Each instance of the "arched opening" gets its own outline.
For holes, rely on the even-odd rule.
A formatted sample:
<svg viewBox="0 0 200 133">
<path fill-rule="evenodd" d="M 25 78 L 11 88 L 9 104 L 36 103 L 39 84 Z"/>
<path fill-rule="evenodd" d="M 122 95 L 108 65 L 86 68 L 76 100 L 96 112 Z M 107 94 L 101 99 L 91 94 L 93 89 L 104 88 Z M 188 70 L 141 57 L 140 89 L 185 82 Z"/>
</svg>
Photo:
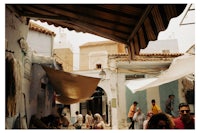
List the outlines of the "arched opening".
<svg viewBox="0 0 200 133">
<path fill-rule="evenodd" d="M 96 90 L 91 97 L 90 100 L 88 100 L 85 102 L 80 103 L 80 107 L 81 113 L 82 113 L 84 117 L 85 116 L 87 112 L 88 111 L 90 110 L 94 116 L 95 113 L 99 113 L 102 117 L 103 118 L 105 123 L 108 123 L 108 109 L 107 100 L 107 96 L 105 92 L 101 87 L 97 87 Z"/>
</svg>

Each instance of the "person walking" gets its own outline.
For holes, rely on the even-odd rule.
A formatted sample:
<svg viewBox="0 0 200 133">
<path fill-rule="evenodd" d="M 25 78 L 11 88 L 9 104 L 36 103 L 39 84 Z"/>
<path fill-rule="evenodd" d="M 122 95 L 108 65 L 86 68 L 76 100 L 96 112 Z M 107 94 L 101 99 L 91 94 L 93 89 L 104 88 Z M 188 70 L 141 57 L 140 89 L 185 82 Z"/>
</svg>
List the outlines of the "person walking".
<svg viewBox="0 0 200 133">
<path fill-rule="evenodd" d="M 138 102 L 136 101 L 135 100 L 131 106 L 130 106 L 128 114 L 128 118 L 131 120 L 131 126 L 130 124 L 129 129 L 134 129 L 134 123 L 133 118 L 134 114 L 136 111 L 137 106 Z"/>
<path fill-rule="evenodd" d="M 161 113 L 162 112 L 161 108 L 157 105 L 155 99 L 152 99 L 151 104 L 152 102 L 152 110 L 153 114 Z"/>
<path fill-rule="evenodd" d="M 85 118 L 85 122 L 87 130 L 88 129 L 92 129 L 93 121 L 93 116 L 90 110 L 89 110 L 86 115 Z"/>
<path fill-rule="evenodd" d="M 105 129 L 105 124 L 102 117 L 99 113 L 96 113 L 94 116 L 94 122 L 93 129 Z"/>
<path fill-rule="evenodd" d="M 141 110 L 142 109 L 138 107 L 136 111 L 136 112 L 133 117 L 134 125 L 134 129 L 143 129 L 143 123 L 145 119 L 145 115 L 144 114 Z"/>
<path fill-rule="evenodd" d="M 77 119 L 75 123 L 72 125 L 77 129 L 81 129 L 82 127 L 83 122 L 83 118 L 82 114 L 79 113 L 79 111 L 76 111 L 75 113 L 77 117 Z"/>
<path fill-rule="evenodd" d="M 186 103 L 180 103 L 179 106 L 179 112 L 180 116 L 178 118 L 174 119 L 175 129 L 194 129 L 195 127 L 195 122 L 193 117 L 191 117 L 190 112 L 190 108 L 188 104 Z"/>
<path fill-rule="evenodd" d="M 151 111 L 149 111 L 146 116 L 146 118 L 143 123 L 143 129 L 147 129 L 148 122 L 152 116 L 153 114 L 153 112 Z"/>
<path fill-rule="evenodd" d="M 174 117 L 175 117 L 175 115 L 173 111 L 175 110 L 173 110 L 174 108 L 174 101 L 175 95 L 172 94 L 168 96 L 168 98 L 165 103 L 165 113 L 166 113 Z"/>
</svg>

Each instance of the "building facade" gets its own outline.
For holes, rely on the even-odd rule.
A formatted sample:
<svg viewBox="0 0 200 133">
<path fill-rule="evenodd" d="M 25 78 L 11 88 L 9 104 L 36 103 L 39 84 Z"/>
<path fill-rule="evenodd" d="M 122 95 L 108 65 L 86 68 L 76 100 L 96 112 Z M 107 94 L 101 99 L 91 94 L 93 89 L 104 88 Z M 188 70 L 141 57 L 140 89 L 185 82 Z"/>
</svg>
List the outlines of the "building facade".
<svg viewBox="0 0 200 133">
<path fill-rule="evenodd" d="M 94 77 L 98 77 L 102 78 L 98 85 L 103 91 L 106 94 L 101 97 L 100 103 L 93 103 L 96 107 L 101 105 L 100 112 L 102 116 L 105 111 L 108 121 L 105 121 L 114 129 L 126 129 L 130 123 L 130 122 L 127 116 L 130 106 L 134 100 L 138 101 L 138 105 L 142 110 L 146 114 L 151 108 L 151 100 L 155 99 L 157 103 L 161 108 L 164 111 L 165 100 L 168 98 L 168 95 L 173 94 L 175 95 L 175 103 L 174 107 L 176 108 L 175 113 L 178 117 L 178 104 L 181 102 L 187 102 L 185 96 L 182 89 L 184 85 L 182 83 L 185 77 L 162 85 L 155 87 L 148 88 L 144 90 L 140 91 L 132 92 L 126 84 L 130 80 L 135 80 L 148 78 L 155 77 L 159 75 L 164 71 L 168 69 L 172 62 L 175 58 L 184 55 L 176 52 L 171 53 L 161 50 L 161 53 L 144 53 L 134 57 L 130 62 L 129 57 L 126 53 L 122 53 L 112 54 L 114 53 L 107 54 L 104 52 L 99 53 L 101 50 L 101 45 L 95 47 L 95 41 L 94 44 L 90 46 L 86 45 L 88 47 L 81 46 L 80 50 L 84 58 L 80 59 L 85 62 L 80 64 L 82 70 L 75 72 L 82 75 Z M 82 110 L 81 104 L 84 104 L 83 115 L 89 108 L 88 104 L 91 103 L 87 101 L 84 103 L 80 103 L 79 109 Z M 102 70 L 106 73 L 103 78 L 100 74 Z M 93 62 L 91 56 L 93 53 Z M 125 46 L 123 50 L 125 51 Z M 115 47 L 112 48 L 115 49 Z M 97 52 L 94 51 L 97 50 Z M 85 69 L 88 68 L 88 70 Z"/>
<path fill-rule="evenodd" d="M 53 56 L 56 60 L 61 66 L 63 70 L 64 71 L 68 72 L 72 72 L 73 70 L 73 51 L 72 53 L 71 49 L 67 48 L 55 48 L 57 49 L 53 49 Z"/>
<path fill-rule="evenodd" d="M 108 66 L 107 62 L 108 62 L 107 58 L 108 54 L 125 53 L 124 44 L 122 44 L 112 41 L 101 41 L 99 42 L 89 42 L 80 46 L 80 69 L 78 70 L 92 70 L 104 68 L 108 68 Z"/>
<path fill-rule="evenodd" d="M 40 64 L 47 65 L 53 65 L 52 52 L 53 38 L 55 34 L 46 29 L 42 29 L 41 27 L 36 25 L 28 24 L 27 23 L 26 19 L 16 17 L 15 13 L 6 8 L 6 33 L 5 37 L 6 43 L 5 47 L 6 51 L 6 66 L 10 69 L 6 69 L 6 77 L 9 79 L 6 79 L 6 112 L 5 125 L 7 129 L 18 128 L 29 128 L 30 121 L 32 116 L 36 115 L 39 117 L 45 116 L 50 114 L 53 108 L 52 102 L 54 101 L 53 96 L 54 93 L 51 87 L 49 87 L 47 83 L 48 81 L 45 75 L 45 73 Z M 15 86 L 7 86 L 12 83 Z M 14 78 L 10 79 L 11 74 Z M 29 48 L 31 44 L 32 48 Z M 36 49 L 40 47 L 42 49 Z M 35 51 L 32 50 L 35 49 Z"/>
</svg>

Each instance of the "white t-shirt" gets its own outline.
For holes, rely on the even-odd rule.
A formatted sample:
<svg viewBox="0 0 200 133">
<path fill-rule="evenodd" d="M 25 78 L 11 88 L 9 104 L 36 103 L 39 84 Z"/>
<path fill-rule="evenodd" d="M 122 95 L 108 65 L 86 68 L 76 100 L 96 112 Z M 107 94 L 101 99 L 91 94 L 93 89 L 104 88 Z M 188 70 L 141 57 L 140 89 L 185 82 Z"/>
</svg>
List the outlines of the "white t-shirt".
<svg viewBox="0 0 200 133">
<path fill-rule="evenodd" d="M 82 114 L 78 114 L 77 117 L 77 123 L 80 125 L 84 124 L 83 123 L 83 118 Z"/>
</svg>

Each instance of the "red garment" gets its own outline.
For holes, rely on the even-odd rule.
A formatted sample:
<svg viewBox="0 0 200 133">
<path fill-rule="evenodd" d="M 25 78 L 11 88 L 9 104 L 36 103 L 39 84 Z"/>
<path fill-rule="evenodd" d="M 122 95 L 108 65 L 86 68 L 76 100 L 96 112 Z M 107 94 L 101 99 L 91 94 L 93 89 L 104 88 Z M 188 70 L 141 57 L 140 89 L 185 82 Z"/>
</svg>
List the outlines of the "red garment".
<svg viewBox="0 0 200 133">
<path fill-rule="evenodd" d="M 194 118 L 191 117 L 191 121 L 190 119 L 189 121 L 185 126 L 184 124 L 180 117 L 179 117 L 175 119 L 174 118 L 175 129 L 194 129 L 195 123 L 194 122 Z"/>
<path fill-rule="evenodd" d="M 174 119 L 175 129 L 184 129 L 184 125 L 181 119 L 180 118 L 179 116 L 178 118 Z"/>
</svg>

